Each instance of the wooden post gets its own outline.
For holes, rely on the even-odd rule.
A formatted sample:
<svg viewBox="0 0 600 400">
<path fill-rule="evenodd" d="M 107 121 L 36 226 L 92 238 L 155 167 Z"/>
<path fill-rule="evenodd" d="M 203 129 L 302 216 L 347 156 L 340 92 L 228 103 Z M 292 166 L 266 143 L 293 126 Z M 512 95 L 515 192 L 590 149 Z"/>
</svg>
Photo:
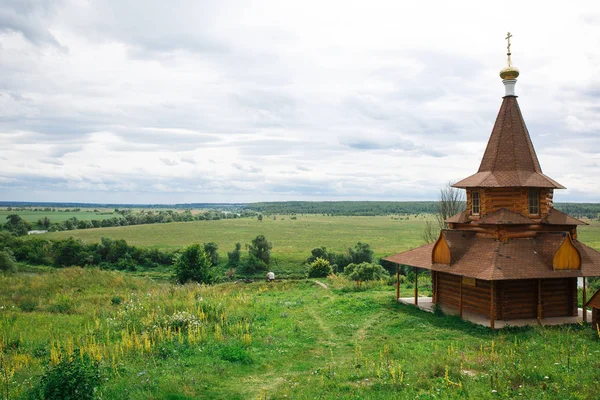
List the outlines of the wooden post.
<svg viewBox="0 0 600 400">
<path fill-rule="evenodd" d="M 461 275 L 460 279 L 460 283 L 459 300 L 459 317 L 462 318 L 463 314 L 463 280 Z"/>
<path fill-rule="evenodd" d="M 414 270 L 415 274 L 415 285 L 414 298 L 414 302 L 415 306 L 418 306 L 418 270 L 415 266 Z"/>
<path fill-rule="evenodd" d="M 586 279 L 587 278 L 583 277 L 582 300 L 583 320 L 584 323 L 587 322 L 587 312 L 585 304 L 586 304 Z"/>
<path fill-rule="evenodd" d="M 398 264 L 397 271 L 397 276 L 396 274 L 397 279 L 396 296 L 396 300 L 398 301 L 400 297 L 400 267 Z"/>
<path fill-rule="evenodd" d="M 434 292 L 435 304 L 438 304 L 439 300 L 438 290 L 439 284 L 439 272 L 436 271 L 434 272 L 435 276 Z"/>
<path fill-rule="evenodd" d="M 495 306 L 494 285 L 494 281 L 490 281 L 490 291 L 491 295 L 490 302 L 490 327 L 493 331 L 495 328 L 495 316 L 494 318 L 495 310 Z"/>
<path fill-rule="evenodd" d="M 542 300 L 542 280 L 538 278 L 538 297 L 537 314 L 537 318 L 540 323 L 543 317 Z"/>
</svg>

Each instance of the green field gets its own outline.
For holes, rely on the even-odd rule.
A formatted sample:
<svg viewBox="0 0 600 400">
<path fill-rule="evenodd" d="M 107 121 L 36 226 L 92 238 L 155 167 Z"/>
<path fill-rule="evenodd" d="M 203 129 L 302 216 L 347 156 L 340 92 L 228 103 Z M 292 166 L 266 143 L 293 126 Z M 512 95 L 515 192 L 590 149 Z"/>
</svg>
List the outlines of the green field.
<svg viewBox="0 0 600 400">
<path fill-rule="evenodd" d="M 110 210 L 102 210 L 98 212 L 95 212 L 91 209 L 83 209 L 80 211 L 70 211 L 66 212 L 62 211 L 34 211 L 30 210 L 24 211 L 8 211 L 5 209 L 0 211 L 0 222 L 5 223 L 7 215 L 17 214 L 27 221 L 33 224 L 47 216 L 51 223 L 58 223 L 63 222 L 73 217 L 77 218 L 79 220 L 102 220 L 120 216 L 121 215 Z"/>
<path fill-rule="evenodd" d="M 343 251 L 360 241 L 369 243 L 378 257 L 390 254 L 418 246 L 422 243 L 421 235 L 425 222 L 425 217 L 413 218 L 409 220 L 396 220 L 389 217 L 330 217 L 309 215 L 311 216 L 298 216 L 295 221 L 287 217 L 279 217 L 275 220 L 265 218 L 261 223 L 255 219 L 237 219 L 129 226 L 58 232 L 44 235 L 45 238 L 65 238 L 73 236 L 87 242 L 98 242 L 102 236 L 117 239 L 124 239 L 131 245 L 173 249 L 180 248 L 193 242 L 216 242 L 223 257 L 234 248 L 236 242 L 246 244 L 259 234 L 264 234 L 273 244 L 273 256 L 279 268 L 287 269 L 294 268 L 305 260 L 310 254 L 310 250 L 316 247 L 323 246 L 335 251 Z"/>
<path fill-rule="evenodd" d="M 379 283 L 369 283 L 360 291 L 339 276 L 323 280 L 329 287 L 323 288 L 310 281 L 284 281 L 267 284 L 174 285 L 136 277 L 121 272 L 76 268 L 54 269 L 46 268 L 13 275 L 0 275 L 0 385 L 0 396 L 12 399 L 35 398 L 31 392 L 45 389 L 39 385 L 41 375 L 66 377 L 56 371 L 74 371 L 79 362 L 89 356 L 88 368 L 100 373 L 95 385 L 97 398 L 126 400 L 131 399 L 389 399 L 404 398 L 443 399 L 465 398 L 482 399 L 492 398 L 600 399 L 600 335 L 587 326 L 505 329 L 497 332 L 450 317 L 434 315 L 394 302 L 394 287 Z M 412 293 L 411 287 L 403 286 L 403 293 Z M 85 382 L 79 376 L 69 382 Z"/>
<path fill-rule="evenodd" d="M 377 257 L 388 255 L 419 246 L 423 243 L 421 236 L 426 220 L 424 216 L 401 220 L 393 219 L 389 216 L 371 217 L 336 217 L 305 215 L 293 220 L 288 217 L 279 217 L 275 220 L 265 218 L 261 223 L 254 219 L 235 219 L 116 227 L 57 232 L 43 235 L 44 237 L 60 239 L 73 236 L 87 242 L 98 242 L 102 236 L 117 239 L 124 239 L 131 245 L 172 249 L 177 249 L 193 242 L 217 242 L 222 257 L 226 257 L 226 252 L 232 250 L 236 242 L 244 244 L 249 243 L 257 234 L 264 234 L 273 244 L 273 256 L 277 267 L 281 270 L 296 269 L 310 254 L 310 249 L 325 245 L 328 249 L 340 252 L 360 241 L 370 244 Z M 590 246 L 600 249 L 600 222 L 594 221 L 590 225 L 579 227 L 579 239 Z"/>
</svg>

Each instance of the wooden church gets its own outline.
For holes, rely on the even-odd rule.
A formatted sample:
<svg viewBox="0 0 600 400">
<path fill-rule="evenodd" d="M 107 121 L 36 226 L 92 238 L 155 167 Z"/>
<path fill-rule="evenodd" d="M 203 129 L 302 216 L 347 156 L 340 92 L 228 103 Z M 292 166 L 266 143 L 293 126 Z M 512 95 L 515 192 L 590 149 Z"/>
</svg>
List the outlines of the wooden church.
<svg viewBox="0 0 600 400">
<path fill-rule="evenodd" d="M 493 329 L 495 320 L 539 319 L 554 317 L 574 317 L 578 316 L 577 293 L 577 277 L 600 277 L 600 253 L 577 240 L 577 226 L 585 223 L 553 208 L 553 190 L 565 188 L 543 173 L 518 104 L 514 89 L 519 72 L 510 61 L 510 33 L 508 39 L 508 65 L 500 72 L 505 88 L 505 94 L 478 172 L 452 185 L 466 190 L 466 210 L 446 220 L 449 229 L 442 230 L 437 241 L 412 250 L 387 257 L 387 261 L 420 269 L 430 270 L 432 277 L 432 302 L 447 310 L 455 310 L 462 317 L 464 311 L 488 318 Z M 419 298 L 415 290 L 415 304 Z"/>
</svg>

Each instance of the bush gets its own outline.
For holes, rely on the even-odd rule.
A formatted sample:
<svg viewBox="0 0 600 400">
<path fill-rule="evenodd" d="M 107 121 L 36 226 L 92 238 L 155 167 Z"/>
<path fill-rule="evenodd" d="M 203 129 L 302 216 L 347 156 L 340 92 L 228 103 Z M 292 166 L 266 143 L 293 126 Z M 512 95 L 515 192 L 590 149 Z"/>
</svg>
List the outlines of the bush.
<svg viewBox="0 0 600 400">
<path fill-rule="evenodd" d="M 10 249 L 4 249 L 0 251 L 0 271 L 5 272 L 12 272 L 16 271 L 16 261 L 12 252 Z"/>
<path fill-rule="evenodd" d="M 74 303 L 71 297 L 65 294 L 58 294 L 55 299 L 53 303 L 48 306 L 47 310 L 52 313 L 69 314 L 73 312 L 74 308 Z"/>
<path fill-rule="evenodd" d="M 308 269 L 308 278 L 326 277 L 332 274 L 333 272 L 331 265 L 329 261 L 322 258 L 316 258 L 310 265 Z"/>
<path fill-rule="evenodd" d="M 269 267 L 260 259 L 251 254 L 250 254 L 247 259 L 243 260 L 239 265 L 237 269 L 238 273 L 243 274 L 250 274 L 255 273 L 261 271 L 266 271 Z"/>
<path fill-rule="evenodd" d="M 113 296 L 111 299 L 111 304 L 114 305 L 119 305 L 123 302 L 123 298 L 120 296 Z"/>
<path fill-rule="evenodd" d="M 355 281 L 359 288 L 363 282 L 368 281 L 384 279 L 390 276 L 388 273 L 381 265 L 372 263 L 362 262 L 364 263 L 356 264 L 352 263 L 347 266 L 344 273 L 349 279 Z"/>
<path fill-rule="evenodd" d="M 71 356 L 63 358 L 57 365 L 49 367 L 41 379 L 38 393 L 40 398 L 48 400 L 81 400 L 94 399 L 97 388 L 101 385 L 101 380 L 98 362 L 92 360 L 87 354 L 79 355 L 79 351 L 77 348 Z"/>
<path fill-rule="evenodd" d="M 204 250 L 204 248 L 199 244 L 193 244 L 186 247 L 183 252 L 176 256 L 174 264 L 174 271 L 176 280 L 180 283 L 185 283 L 189 281 L 193 281 L 203 283 L 211 283 L 213 279 L 212 267 L 211 262 Z"/>
<path fill-rule="evenodd" d="M 249 255 L 253 256 L 259 259 L 267 265 L 270 263 L 270 251 L 273 247 L 271 242 L 268 241 L 264 235 L 258 235 L 254 240 L 253 238 L 251 245 L 248 246 L 249 251 Z"/>
<path fill-rule="evenodd" d="M 235 246 L 234 250 L 232 252 L 228 252 L 228 263 L 227 265 L 231 268 L 235 268 L 239 265 L 241 257 L 241 245 L 238 241 Z"/>
</svg>

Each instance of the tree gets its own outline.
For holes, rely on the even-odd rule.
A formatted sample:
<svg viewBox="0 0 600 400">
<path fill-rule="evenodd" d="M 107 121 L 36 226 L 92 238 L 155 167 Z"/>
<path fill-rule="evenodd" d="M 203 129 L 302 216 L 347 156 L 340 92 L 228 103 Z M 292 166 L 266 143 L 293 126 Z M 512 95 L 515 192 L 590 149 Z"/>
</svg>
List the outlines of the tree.
<svg viewBox="0 0 600 400">
<path fill-rule="evenodd" d="M 17 214 L 11 214 L 6 217 L 7 223 L 5 224 L 5 228 L 14 234 L 18 236 L 26 235 L 31 228 L 31 224 L 22 218 Z"/>
<path fill-rule="evenodd" d="M 257 218 L 259 222 L 262 222 L 263 218 L 263 215 L 261 214 L 259 214 Z"/>
<path fill-rule="evenodd" d="M 372 263 L 374 259 L 373 258 L 374 253 L 369 244 L 360 242 L 359 242 L 352 248 L 348 248 L 350 262 L 355 264 L 364 263 L 362 262 Z"/>
<path fill-rule="evenodd" d="M 174 264 L 174 272 L 176 280 L 180 283 L 185 283 L 189 281 L 193 281 L 203 283 L 211 283 L 213 279 L 212 266 L 209 258 L 203 248 L 200 244 L 193 244 L 186 247 L 182 252 L 176 256 Z"/>
<path fill-rule="evenodd" d="M 272 243 L 268 241 L 264 235 L 258 235 L 254 240 L 253 238 L 251 245 L 248 246 L 249 254 L 251 256 L 253 256 L 262 261 L 267 265 L 270 263 L 270 250 L 273 248 Z"/>
<path fill-rule="evenodd" d="M 235 244 L 235 248 L 232 252 L 228 252 L 228 266 L 231 268 L 235 268 L 239 265 L 241 257 L 241 245 L 239 242 Z"/>
<path fill-rule="evenodd" d="M 3 272 L 14 272 L 16 269 L 16 261 L 13 254 L 11 250 L 7 248 L 7 249 L 0 250 L 0 271 Z"/>
<path fill-rule="evenodd" d="M 326 277 L 332 274 L 333 272 L 331 265 L 329 261 L 322 258 L 316 258 L 310 265 L 307 272 L 309 278 Z"/>
<path fill-rule="evenodd" d="M 356 281 L 357 287 L 361 286 L 363 282 L 367 281 L 378 280 L 383 279 L 389 277 L 389 274 L 381 265 L 373 263 L 364 262 L 359 264 L 353 263 L 349 264 L 345 269 L 344 274 L 351 280 Z"/>
<path fill-rule="evenodd" d="M 217 251 L 218 250 L 218 246 L 216 243 L 212 242 L 207 242 L 209 243 L 204 243 L 204 250 L 208 257 L 211 262 L 211 265 L 214 266 L 218 265 L 219 259 L 219 255 Z"/>
<path fill-rule="evenodd" d="M 436 241 L 439 236 L 440 230 L 447 228 L 447 223 L 444 221 L 457 214 L 465 209 L 465 205 L 464 192 L 460 189 L 452 187 L 450 182 L 446 186 L 440 189 L 440 199 L 436 205 L 435 218 L 435 224 L 429 221 L 426 224 L 422 237 L 425 242 L 430 243 Z"/>
<path fill-rule="evenodd" d="M 311 256 L 310 256 L 306 259 L 306 263 L 308 264 L 312 264 L 316 259 L 320 258 L 329 261 L 330 265 L 335 264 L 335 253 L 331 252 L 328 251 L 326 247 L 322 246 L 323 247 L 318 247 L 311 250 Z"/>
</svg>

